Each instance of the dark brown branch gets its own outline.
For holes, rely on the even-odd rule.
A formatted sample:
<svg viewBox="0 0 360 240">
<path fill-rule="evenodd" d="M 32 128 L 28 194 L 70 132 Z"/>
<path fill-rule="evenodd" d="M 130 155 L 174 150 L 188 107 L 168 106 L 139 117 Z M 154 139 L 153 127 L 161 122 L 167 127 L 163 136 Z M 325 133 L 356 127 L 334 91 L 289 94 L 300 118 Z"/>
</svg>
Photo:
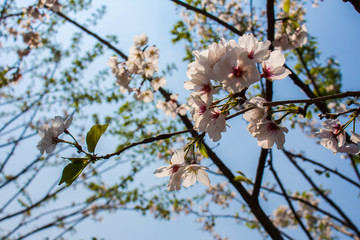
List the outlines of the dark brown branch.
<svg viewBox="0 0 360 240">
<path fill-rule="evenodd" d="M 184 2 L 177 0 L 169 0 L 184 7 L 187 9 L 195 12 L 205 16 L 208 18 L 213 20 L 226 28 L 236 34 L 240 36 L 244 34 L 242 31 L 240 31 L 233 26 L 227 23 L 215 16 L 202 9 L 199 9 Z"/>
<path fill-rule="evenodd" d="M 343 2 L 350 2 L 353 6 L 353 7 L 360 15 L 360 1 L 358 0 L 343 0 Z"/>
<path fill-rule="evenodd" d="M 253 190 L 252 195 L 253 200 L 258 199 L 259 192 L 262 181 L 265 166 L 267 157 L 268 155 L 268 149 L 263 149 L 262 147 L 261 152 L 259 159 L 255 181 Z"/>
<path fill-rule="evenodd" d="M 325 101 L 339 98 L 352 97 L 360 97 L 360 91 L 347 91 L 347 92 L 320 97 L 316 97 L 308 99 L 290 100 L 280 101 L 276 101 L 265 103 L 264 102 L 264 106 L 273 106 L 289 104 L 294 103 L 301 103 L 312 104 L 316 104 L 316 105 L 320 103 L 324 104 Z M 330 111 L 326 110 L 328 111 L 323 114 L 325 114 Z"/>
</svg>

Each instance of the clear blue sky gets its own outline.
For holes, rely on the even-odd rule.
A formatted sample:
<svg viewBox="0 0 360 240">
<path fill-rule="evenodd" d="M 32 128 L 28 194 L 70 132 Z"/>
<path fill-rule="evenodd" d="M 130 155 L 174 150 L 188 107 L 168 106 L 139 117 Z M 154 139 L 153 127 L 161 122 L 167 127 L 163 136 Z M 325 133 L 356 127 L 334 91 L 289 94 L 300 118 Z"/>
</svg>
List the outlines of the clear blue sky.
<svg viewBox="0 0 360 240">
<path fill-rule="evenodd" d="M 167 63 L 176 63 L 179 69 L 175 75 L 168 80 L 167 88 L 180 93 L 183 99 L 189 94 L 183 89 L 183 83 L 186 79 L 186 64 L 180 62 L 184 55 L 183 46 L 179 44 L 173 45 L 171 41 L 170 30 L 179 17 L 179 13 L 172 2 L 161 0 L 136 0 L 132 1 L 118 0 L 116 1 L 101 1 L 100 4 L 107 4 L 107 12 L 103 20 L 99 22 L 97 26 L 90 28 L 102 36 L 117 34 L 119 41 L 118 47 L 126 53 L 131 45 L 133 36 L 145 33 L 149 36 L 149 42 L 156 45 L 160 50 L 160 68 L 164 68 Z M 343 90 L 360 90 L 357 76 L 359 65 L 360 48 L 358 47 L 360 40 L 360 15 L 355 12 L 350 5 L 339 1 L 328 1 L 320 2 L 320 8 L 308 9 L 307 27 L 310 33 L 318 39 L 324 57 L 335 56 L 340 61 L 343 77 Z M 120 239 L 124 240 L 143 239 L 173 240 L 194 239 L 213 239 L 208 233 L 201 230 L 202 225 L 194 222 L 194 217 L 181 216 L 171 221 L 157 221 L 149 214 L 146 218 L 135 212 L 117 211 L 112 214 L 100 213 L 105 217 L 102 222 L 85 221 L 77 227 L 77 234 L 69 237 L 69 239 L 87 239 L 91 236 L 107 239 Z M 260 150 L 255 141 L 246 130 L 246 124 L 243 120 L 234 119 L 229 122 L 232 128 L 228 130 L 221 141 L 221 146 L 216 148 L 216 152 L 233 171 L 240 170 L 250 176 L 254 175 Z M 336 162 L 343 161 L 337 157 L 333 157 L 331 152 L 314 144 L 314 140 L 302 136 L 298 131 L 287 133 L 285 148 L 298 148 L 300 140 L 302 150 L 311 149 L 315 156 Z M 256 232 L 232 223 L 232 220 L 220 220 L 216 229 L 222 236 L 227 236 L 231 239 L 260 239 Z M 282 171 L 281 179 L 287 179 L 286 183 L 288 187 L 293 186 L 301 189 L 296 180 L 290 166 L 281 162 L 282 156 L 278 151 L 274 150 L 275 163 Z M 292 97 L 306 97 L 301 94 L 297 94 L 291 80 L 287 79 L 275 84 L 276 97 L 279 99 L 288 98 L 290 92 Z M 167 179 L 157 179 L 152 175 L 153 169 L 148 169 L 141 175 L 144 177 L 143 181 L 165 182 Z M 335 187 L 333 192 L 338 195 L 334 198 L 343 202 L 349 201 L 347 206 L 353 206 L 352 201 L 345 199 L 341 199 L 342 192 L 350 190 L 342 187 Z M 205 189 L 202 185 L 197 184 L 187 191 L 180 192 L 178 196 L 187 196 Z M 233 145 L 237 140 L 239 134 L 246 135 L 236 148 L 235 153 Z M 109 51 L 103 61 L 103 66 L 98 67 L 105 68 L 107 60 L 113 53 Z M 265 209 L 270 215 L 273 204 L 264 203 Z M 107 148 L 107 143 L 102 143 L 102 150 L 112 152 L 113 148 Z M 338 182 L 331 180 L 327 187 L 336 186 Z M 76 17 L 79 22 L 83 22 L 85 18 L 81 15 Z M 360 221 L 358 213 L 354 212 L 351 216 Z M 261 0 L 257 3 L 265 5 L 265 1 Z M 309 190 L 309 186 L 303 186 L 303 190 Z M 265 180 L 271 178 L 265 174 Z M 94 1 L 96 5 L 100 1 Z"/>
</svg>

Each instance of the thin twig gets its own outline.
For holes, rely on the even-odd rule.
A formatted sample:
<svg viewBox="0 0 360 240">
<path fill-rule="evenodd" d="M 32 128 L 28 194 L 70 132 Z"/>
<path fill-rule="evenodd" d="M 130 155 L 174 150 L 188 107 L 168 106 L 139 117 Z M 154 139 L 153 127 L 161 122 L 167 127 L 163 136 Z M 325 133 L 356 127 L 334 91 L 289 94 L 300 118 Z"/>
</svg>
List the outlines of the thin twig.
<svg viewBox="0 0 360 240">
<path fill-rule="evenodd" d="M 294 157 L 300 158 L 304 161 L 308 162 L 320 167 L 329 172 L 333 173 L 344 180 L 350 183 L 359 188 L 360 188 L 360 184 L 357 183 L 351 179 L 337 171 L 338 170 L 334 170 L 322 164 L 298 154 L 297 155 L 290 152 L 284 149 L 283 151 L 290 155 Z"/>
<path fill-rule="evenodd" d="M 215 16 L 202 9 L 199 9 L 184 2 L 177 0 L 169 0 L 184 7 L 189 10 L 196 12 L 207 17 L 208 18 L 213 20 L 226 28 L 236 34 L 240 36 L 244 34 L 243 32 L 237 29 L 233 26 L 227 23 Z"/>
<path fill-rule="evenodd" d="M 289 197 L 286 192 L 286 190 L 283 185 L 278 175 L 273 166 L 273 163 L 271 158 L 269 162 L 270 169 L 277 183 L 280 187 L 283 195 L 287 202 L 295 218 L 298 222 L 300 225 L 300 226 L 310 240 L 312 240 L 313 239 L 311 235 L 307 229 L 299 216 L 296 211 Z"/>
<path fill-rule="evenodd" d="M 292 156 L 283 151 L 284 153 L 290 161 L 296 168 L 304 177 L 314 189 L 314 190 L 318 192 L 320 196 L 338 212 L 344 219 L 348 224 L 348 225 L 352 230 L 356 232 L 356 233 L 360 238 L 360 233 L 356 226 L 354 224 L 350 219 L 342 210 L 339 206 L 326 195 L 324 193 L 313 181 L 305 172 L 296 162 L 296 161 L 292 159 Z"/>
<path fill-rule="evenodd" d="M 333 99 L 349 97 L 359 97 L 360 95 L 360 91 L 347 91 L 347 92 L 330 95 L 321 97 L 312 98 L 308 99 L 288 100 L 280 101 L 276 101 L 264 103 L 264 106 L 273 106 L 290 104 L 294 103 L 298 103 L 313 104 L 322 102 Z"/>
</svg>

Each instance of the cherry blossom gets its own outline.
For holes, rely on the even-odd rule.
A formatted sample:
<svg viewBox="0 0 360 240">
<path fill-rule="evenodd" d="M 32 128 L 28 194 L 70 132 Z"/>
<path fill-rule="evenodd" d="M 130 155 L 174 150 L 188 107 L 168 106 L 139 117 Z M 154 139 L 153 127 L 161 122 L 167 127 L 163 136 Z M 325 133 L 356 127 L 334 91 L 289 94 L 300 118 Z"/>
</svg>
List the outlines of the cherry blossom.
<svg viewBox="0 0 360 240">
<path fill-rule="evenodd" d="M 154 46 L 151 46 L 147 48 L 144 52 L 144 53 L 146 57 L 147 58 L 152 60 L 159 59 L 159 50 L 158 48 Z"/>
<path fill-rule="evenodd" d="M 158 77 L 151 80 L 151 85 L 154 90 L 154 91 L 158 91 L 160 87 L 164 87 L 166 84 L 166 80 L 164 76 L 162 77 Z"/>
<path fill-rule="evenodd" d="M 350 140 L 356 144 L 359 144 L 360 142 L 360 134 L 354 133 L 356 132 L 351 131 L 352 134 Z"/>
<path fill-rule="evenodd" d="M 268 149 L 273 147 L 274 143 L 276 143 L 278 149 L 283 149 L 283 145 L 285 142 L 285 134 L 283 134 L 288 132 L 288 128 L 277 125 L 275 122 L 268 120 L 263 120 L 265 121 L 260 121 L 257 123 L 250 122 L 249 127 L 248 125 L 248 130 L 252 135 L 252 136 L 257 138 L 258 142 L 257 140 L 258 145 L 265 149 Z"/>
<path fill-rule="evenodd" d="M 213 43 L 207 47 L 209 48 L 200 52 L 198 51 L 194 51 L 193 54 L 195 57 L 195 61 L 189 64 L 188 66 L 188 70 L 187 74 L 191 76 L 191 75 L 199 73 L 199 72 L 207 76 L 208 78 L 213 79 L 214 75 L 214 70 L 213 68 L 216 63 L 220 61 L 223 56 L 225 55 L 226 49 L 224 45 L 224 40 L 221 40 L 220 43 Z"/>
<path fill-rule="evenodd" d="M 263 72 L 262 76 L 269 80 L 273 81 L 274 80 L 279 80 L 284 78 L 291 74 L 290 70 L 289 70 L 283 66 L 285 62 L 285 57 L 280 51 L 276 50 L 270 53 L 270 55 L 269 59 L 262 62 L 262 66 Z"/>
<path fill-rule="evenodd" d="M 321 138 L 320 144 L 326 148 L 331 149 L 335 155 L 338 152 L 354 154 L 358 152 L 359 150 L 359 146 L 355 144 L 346 142 L 346 132 L 343 130 L 341 125 L 339 121 L 337 120 L 331 119 L 327 119 L 329 120 L 325 120 L 322 124 L 325 128 L 320 129 L 320 131 L 316 133 L 319 138 Z"/>
<path fill-rule="evenodd" d="M 148 38 L 146 34 L 142 34 L 138 36 L 136 36 L 133 38 L 134 44 L 136 47 L 140 47 L 145 46 L 148 42 Z"/>
<path fill-rule="evenodd" d="M 209 78 L 203 74 L 200 73 L 196 74 L 192 74 L 188 73 L 188 77 L 192 80 L 188 81 L 185 81 L 184 88 L 188 90 L 193 90 L 194 92 L 190 95 L 194 96 L 199 95 L 203 101 L 207 102 L 207 101 L 211 102 L 212 101 L 212 97 L 215 91 L 213 86 Z"/>
<path fill-rule="evenodd" d="M 244 49 L 248 54 L 248 58 L 252 60 L 257 63 L 259 63 L 269 58 L 270 54 L 269 45 L 270 47 L 271 42 L 267 40 L 263 42 L 259 42 L 252 34 L 245 34 L 239 38 L 238 42 L 240 47 Z"/>
<path fill-rule="evenodd" d="M 185 166 L 184 164 L 185 154 L 183 150 L 176 150 L 174 154 L 171 159 L 170 164 L 167 166 L 163 166 L 155 170 L 154 173 L 157 177 L 163 177 L 170 176 L 169 182 L 168 185 L 168 190 L 170 191 L 179 190 L 181 187 L 182 176 L 184 172 Z"/>
<path fill-rule="evenodd" d="M 215 76 L 214 80 L 216 80 L 222 83 L 224 89 L 229 92 L 235 93 L 240 92 L 243 88 L 248 87 L 252 84 L 260 80 L 260 75 L 253 61 L 248 58 L 248 53 L 242 49 L 238 47 L 239 48 L 234 48 L 222 58 L 219 62 L 215 64 L 214 69 Z"/>
<path fill-rule="evenodd" d="M 207 173 L 204 171 L 208 169 L 209 168 L 196 164 L 192 164 L 185 167 L 182 177 L 183 181 L 182 185 L 185 187 L 188 187 L 196 183 L 196 181 L 198 181 L 204 185 L 209 187 L 211 183 Z"/>
<path fill-rule="evenodd" d="M 43 43 L 42 45 L 41 39 L 42 40 L 39 33 L 34 32 L 30 31 L 31 32 L 23 33 L 22 35 L 24 43 L 28 45 L 31 48 L 35 48 L 42 47 Z"/>
<path fill-rule="evenodd" d="M 47 125 L 49 124 L 44 124 L 43 126 L 39 128 L 38 135 L 42 138 L 38 144 L 37 147 L 43 155 L 44 151 L 45 152 L 49 154 L 55 150 L 57 141 L 56 143 L 55 139 L 56 139 L 69 127 L 72 121 L 72 117 L 69 118 L 65 120 L 65 119 L 59 116 L 56 116 L 55 118 L 51 120 L 51 126 Z"/>
<path fill-rule="evenodd" d="M 137 91 L 136 91 L 134 96 L 136 97 L 134 98 L 140 101 L 142 101 L 146 103 L 152 102 L 154 99 L 154 98 L 153 94 L 151 90 L 147 90 L 143 92 Z"/>
</svg>

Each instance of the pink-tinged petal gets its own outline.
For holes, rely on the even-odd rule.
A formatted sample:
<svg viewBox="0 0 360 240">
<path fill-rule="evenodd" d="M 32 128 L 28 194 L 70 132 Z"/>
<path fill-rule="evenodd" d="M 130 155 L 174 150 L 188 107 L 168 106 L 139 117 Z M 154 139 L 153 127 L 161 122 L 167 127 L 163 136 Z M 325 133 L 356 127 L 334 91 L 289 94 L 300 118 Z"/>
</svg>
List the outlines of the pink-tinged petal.
<svg viewBox="0 0 360 240">
<path fill-rule="evenodd" d="M 287 76 L 291 74 L 291 71 L 286 68 L 282 66 L 278 67 L 277 67 L 273 69 L 272 68 L 271 76 L 269 78 L 272 80 L 278 80 L 286 78 Z"/>
<path fill-rule="evenodd" d="M 170 176 L 170 177 L 168 185 L 168 190 L 171 191 L 180 190 L 181 188 L 181 184 L 182 176 L 184 172 L 184 167 L 180 167 L 177 172 Z"/>
</svg>

